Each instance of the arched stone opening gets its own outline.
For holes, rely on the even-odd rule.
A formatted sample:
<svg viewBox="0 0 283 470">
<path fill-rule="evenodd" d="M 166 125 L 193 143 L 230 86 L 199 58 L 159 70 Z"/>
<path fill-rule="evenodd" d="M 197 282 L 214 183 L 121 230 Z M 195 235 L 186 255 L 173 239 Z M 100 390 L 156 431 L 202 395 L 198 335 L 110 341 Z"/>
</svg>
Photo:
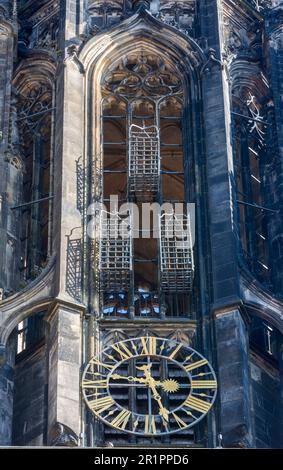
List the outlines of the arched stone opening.
<svg viewBox="0 0 283 470">
<path fill-rule="evenodd" d="M 3 363 L 0 368 L 1 384 L 0 392 L 1 396 L 1 413 L 3 417 L 0 433 L 0 439 L 1 445 L 43 445 L 46 441 L 47 419 L 46 411 L 47 387 L 47 354 L 46 343 L 47 333 L 44 318 L 47 309 L 35 312 L 31 315 L 26 317 L 14 328 L 7 341 L 3 355 Z"/>
</svg>

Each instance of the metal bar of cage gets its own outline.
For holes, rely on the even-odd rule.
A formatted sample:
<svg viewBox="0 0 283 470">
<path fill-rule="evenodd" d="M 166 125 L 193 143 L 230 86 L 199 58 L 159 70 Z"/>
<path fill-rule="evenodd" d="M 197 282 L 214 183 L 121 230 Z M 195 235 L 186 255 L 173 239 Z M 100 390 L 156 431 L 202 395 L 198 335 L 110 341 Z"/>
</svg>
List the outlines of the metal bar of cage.
<svg viewBox="0 0 283 470">
<path fill-rule="evenodd" d="M 102 210 L 99 216 L 99 261 L 100 287 L 101 291 L 109 290 L 113 292 L 129 291 L 133 259 L 132 248 L 132 229 L 131 216 L 130 212 L 126 218 L 122 216 L 117 212 L 109 212 Z"/>
<path fill-rule="evenodd" d="M 129 163 L 128 170 L 129 192 L 138 197 L 142 197 L 149 194 L 157 194 L 159 190 L 160 168 L 160 141 L 159 130 L 157 126 L 139 126 L 131 123 L 129 130 Z"/>
<path fill-rule="evenodd" d="M 160 263 L 161 287 L 163 292 L 186 292 L 191 291 L 193 287 L 194 271 L 194 261 L 192 241 L 190 219 L 189 215 L 169 213 L 162 213 L 159 218 L 160 252 Z"/>
</svg>

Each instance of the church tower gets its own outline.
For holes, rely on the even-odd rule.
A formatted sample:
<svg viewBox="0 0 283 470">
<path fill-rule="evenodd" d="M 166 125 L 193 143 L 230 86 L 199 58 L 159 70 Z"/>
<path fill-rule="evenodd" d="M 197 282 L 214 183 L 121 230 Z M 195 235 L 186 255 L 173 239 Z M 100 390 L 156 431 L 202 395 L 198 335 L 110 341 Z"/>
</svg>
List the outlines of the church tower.
<svg viewBox="0 0 283 470">
<path fill-rule="evenodd" d="M 0 338 L 0 445 L 32 446 L 127 447 L 283 447 L 283 122 L 282 111 L 283 57 L 283 3 L 278 0 L 1 0 L 0 5 Z"/>
</svg>

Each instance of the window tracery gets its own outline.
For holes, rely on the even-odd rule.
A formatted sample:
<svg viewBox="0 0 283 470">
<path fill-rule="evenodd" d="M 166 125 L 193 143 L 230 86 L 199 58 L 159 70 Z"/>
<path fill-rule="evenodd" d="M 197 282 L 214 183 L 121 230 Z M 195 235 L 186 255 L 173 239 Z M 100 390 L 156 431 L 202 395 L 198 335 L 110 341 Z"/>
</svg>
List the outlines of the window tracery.
<svg viewBox="0 0 283 470">
<path fill-rule="evenodd" d="M 240 235 L 243 255 L 250 270 L 263 282 L 269 283 L 270 277 L 268 234 L 267 226 L 268 208 L 265 202 L 265 191 L 264 168 L 266 164 L 266 138 L 267 124 L 263 106 L 249 88 L 243 87 L 234 91 L 234 109 L 233 113 L 235 128 L 237 179 L 240 225 Z"/>
<path fill-rule="evenodd" d="M 50 194 L 50 165 L 51 143 L 52 95 L 52 90 L 48 83 L 40 80 L 38 82 L 29 84 L 18 91 L 17 116 L 17 121 L 21 151 L 25 168 L 23 179 L 23 186 L 22 207 L 20 208 L 22 221 L 21 228 L 21 258 L 20 269 L 23 282 L 36 277 L 42 270 L 46 264 L 50 248 L 49 244 L 50 236 L 49 232 L 50 202 L 48 198 Z M 35 201 L 46 199 L 39 203 Z"/>
<path fill-rule="evenodd" d="M 144 50 L 128 54 L 109 68 L 103 77 L 102 85 L 103 145 L 103 179 L 98 175 L 102 168 L 97 165 L 97 181 L 103 181 L 97 195 L 105 203 L 107 215 L 112 215 L 110 205 L 112 195 L 118 196 L 118 206 L 125 202 L 135 202 L 141 211 L 143 202 L 174 203 L 185 203 L 183 121 L 183 106 L 184 96 L 183 85 L 179 74 L 171 63 L 157 54 Z M 192 296 L 188 293 L 192 289 L 193 267 L 192 247 L 189 240 L 182 240 L 182 247 L 176 237 L 171 240 L 169 252 L 163 249 L 159 251 L 160 241 L 151 227 L 147 237 L 143 238 L 140 230 L 126 240 L 104 239 L 100 240 L 100 285 L 103 292 L 102 311 L 104 315 L 167 316 L 190 316 Z M 169 261 L 177 256 L 180 262 L 173 264 Z M 159 237 L 165 234 L 161 231 Z"/>
</svg>

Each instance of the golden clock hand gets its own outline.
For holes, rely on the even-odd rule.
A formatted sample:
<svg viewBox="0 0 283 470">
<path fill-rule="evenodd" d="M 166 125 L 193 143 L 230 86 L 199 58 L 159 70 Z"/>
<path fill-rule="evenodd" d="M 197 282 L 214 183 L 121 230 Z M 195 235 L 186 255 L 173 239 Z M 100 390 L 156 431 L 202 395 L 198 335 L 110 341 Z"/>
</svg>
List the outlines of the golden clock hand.
<svg viewBox="0 0 283 470">
<path fill-rule="evenodd" d="M 150 380 L 148 384 L 151 389 L 153 393 L 153 397 L 157 402 L 159 406 L 159 414 L 165 419 L 163 420 L 169 421 L 169 412 L 163 405 L 161 400 L 161 396 L 157 392 L 154 379 L 153 380 L 153 381 Z"/>
<path fill-rule="evenodd" d="M 138 370 L 142 370 L 144 373 L 146 378 L 151 381 L 154 382 L 155 386 L 159 386 L 165 391 L 169 393 L 173 393 L 177 391 L 180 387 L 177 381 L 173 379 L 167 379 L 163 381 L 158 381 L 153 378 L 150 371 L 152 365 L 151 363 L 140 367 L 137 367 Z"/>
<path fill-rule="evenodd" d="M 164 407 L 162 403 L 161 398 L 157 391 L 156 386 L 158 382 L 152 377 L 150 370 L 152 366 L 151 362 L 149 364 L 139 367 L 136 368 L 144 372 L 146 383 L 151 389 L 153 393 L 153 397 L 157 402 L 159 406 L 159 414 L 163 417 L 165 421 L 169 421 L 169 411 Z"/>
<path fill-rule="evenodd" d="M 115 380 L 118 379 L 124 379 L 130 382 L 136 382 L 146 384 L 146 379 L 142 378 L 135 377 L 129 376 L 130 377 L 120 375 L 118 374 L 114 374 L 109 377 Z"/>
</svg>

